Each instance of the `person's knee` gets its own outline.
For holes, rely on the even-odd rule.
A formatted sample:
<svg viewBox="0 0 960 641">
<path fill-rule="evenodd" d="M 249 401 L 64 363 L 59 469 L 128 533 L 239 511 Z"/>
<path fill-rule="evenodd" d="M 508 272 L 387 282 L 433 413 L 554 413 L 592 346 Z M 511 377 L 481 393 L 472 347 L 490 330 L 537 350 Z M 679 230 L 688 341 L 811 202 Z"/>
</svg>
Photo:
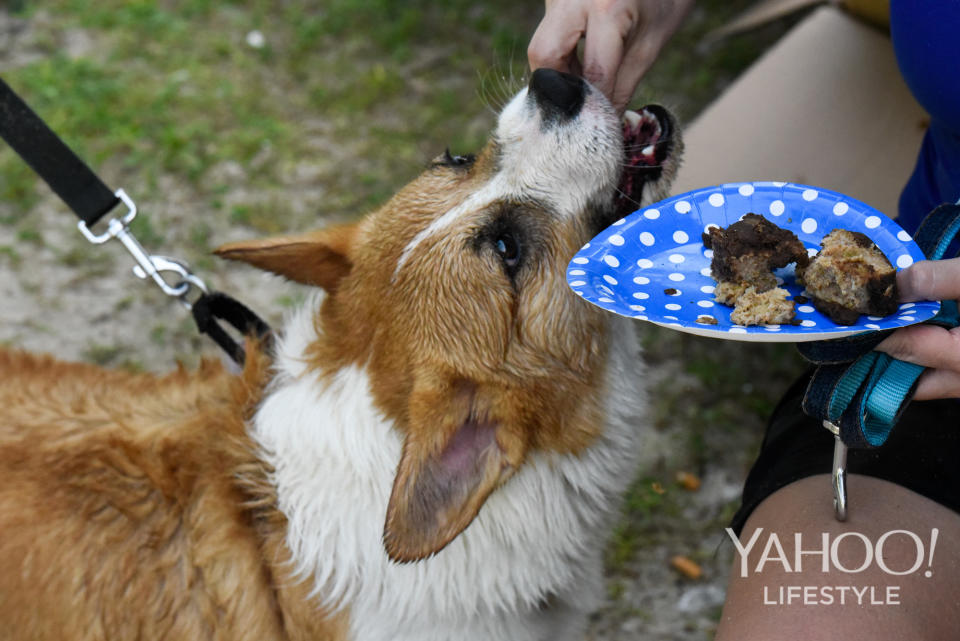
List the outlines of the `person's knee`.
<svg viewBox="0 0 960 641">
<path fill-rule="evenodd" d="M 727 601 L 717 639 L 837 638 L 852 639 L 954 639 L 960 621 L 960 515 L 904 488 L 880 479 L 851 475 L 848 484 L 850 515 L 843 524 L 834 518 L 829 476 L 821 475 L 800 480 L 769 496 L 751 515 L 736 545 L 737 553 L 731 572 Z"/>
</svg>

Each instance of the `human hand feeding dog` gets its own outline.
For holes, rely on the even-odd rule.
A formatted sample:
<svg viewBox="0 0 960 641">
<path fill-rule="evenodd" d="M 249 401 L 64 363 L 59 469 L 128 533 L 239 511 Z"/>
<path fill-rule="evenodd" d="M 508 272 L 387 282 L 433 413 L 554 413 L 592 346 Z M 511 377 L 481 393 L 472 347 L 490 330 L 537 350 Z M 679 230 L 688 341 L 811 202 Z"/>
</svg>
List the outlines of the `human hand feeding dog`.
<svg viewBox="0 0 960 641">
<path fill-rule="evenodd" d="M 674 119 L 663 108 L 648 107 L 622 121 L 603 94 L 577 77 L 541 69 L 503 109 L 490 143 L 475 157 L 443 155 L 383 207 L 355 224 L 300 235 L 229 244 L 217 253 L 324 290 L 290 318 L 272 354 L 250 345 L 244 376 L 235 378 L 214 364 L 164 377 L 124 374 L 11 351 L 0 351 L 0 567 L 0 616 L 12 638 L 114 638 L 532 639 L 582 639 L 587 615 L 599 604 L 602 546 L 636 462 L 643 428 L 643 368 L 631 321 L 607 315 L 578 298 L 566 285 L 566 261 L 595 234 L 632 208 L 665 197 L 682 149 Z"/>
<path fill-rule="evenodd" d="M 653 63 L 664 45 L 677 29 L 693 5 L 693 0 L 547 0 L 545 14 L 528 47 L 530 69 L 550 68 L 583 76 L 609 98 L 619 113 L 624 111 L 642 77 Z M 581 38 L 585 39 L 582 63 L 577 54 L 577 46 Z"/>
</svg>

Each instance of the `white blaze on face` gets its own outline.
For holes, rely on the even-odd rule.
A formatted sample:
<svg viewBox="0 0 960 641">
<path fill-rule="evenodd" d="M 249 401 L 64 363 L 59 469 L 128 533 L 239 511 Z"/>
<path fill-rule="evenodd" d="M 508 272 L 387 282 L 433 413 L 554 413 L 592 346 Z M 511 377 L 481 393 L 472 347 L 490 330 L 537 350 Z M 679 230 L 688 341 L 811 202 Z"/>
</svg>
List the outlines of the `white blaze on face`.
<svg viewBox="0 0 960 641">
<path fill-rule="evenodd" d="M 566 121 L 544 120 L 535 100 L 524 88 L 502 109 L 494 135 L 499 151 L 496 173 L 481 188 L 466 196 L 462 202 L 446 212 L 417 234 L 403 250 L 394 273 L 395 277 L 416 248 L 428 238 L 445 230 L 461 219 L 498 201 L 534 200 L 548 207 L 562 220 L 583 214 L 592 202 L 600 203 L 611 198 L 622 170 L 623 146 L 620 120 L 607 100 L 588 84 L 583 107 L 578 115 Z"/>
</svg>

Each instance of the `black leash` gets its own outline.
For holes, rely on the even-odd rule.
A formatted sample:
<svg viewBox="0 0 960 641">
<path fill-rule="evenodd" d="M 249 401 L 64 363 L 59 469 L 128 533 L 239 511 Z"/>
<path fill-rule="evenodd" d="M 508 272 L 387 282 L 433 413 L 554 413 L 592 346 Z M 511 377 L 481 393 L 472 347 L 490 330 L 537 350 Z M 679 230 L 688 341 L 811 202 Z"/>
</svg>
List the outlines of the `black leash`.
<svg viewBox="0 0 960 641">
<path fill-rule="evenodd" d="M 113 192 L 46 124 L 0 77 L 0 135 L 35 172 L 39 175 L 79 218 L 78 229 L 92 244 L 101 244 L 116 237 L 137 261 L 133 272 L 142 279 L 149 277 L 169 296 L 177 298 L 184 307 L 190 310 L 200 332 L 209 336 L 236 362 L 242 366 L 245 356 L 242 344 L 232 338 L 218 321 L 224 321 L 245 335 L 252 335 L 269 340 L 271 333 L 269 326 L 247 307 L 223 293 L 209 290 L 184 262 L 171 258 L 147 253 L 130 231 L 129 224 L 137 214 L 136 204 L 121 188 Z M 109 219 L 105 233 L 96 234 L 90 229 L 121 202 L 127 209 L 122 217 Z M 173 275 L 170 282 L 165 275 Z"/>
</svg>

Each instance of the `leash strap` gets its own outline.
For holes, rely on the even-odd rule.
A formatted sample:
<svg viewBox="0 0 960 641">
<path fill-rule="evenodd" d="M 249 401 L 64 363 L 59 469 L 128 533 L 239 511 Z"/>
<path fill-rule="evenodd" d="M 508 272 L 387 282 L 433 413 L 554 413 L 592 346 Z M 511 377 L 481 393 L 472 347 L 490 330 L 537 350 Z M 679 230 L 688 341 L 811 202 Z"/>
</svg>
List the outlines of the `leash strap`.
<svg viewBox="0 0 960 641">
<path fill-rule="evenodd" d="M 191 311 L 200 332 L 209 336 L 239 365 L 243 364 L 245 356 L 243 346 L 229 335 L 217 321 L 225 321 L 243 334 L 253 333 L 261 339 L 269 339 L 270 327 L 248 308 L 226 294 L 208 291 L 205 283 L 183 262 L 170 257 L 148 254 L 129 230 L 129 225 L 137 214 L 137 206 L 122 189 L 112 192 L 94 172 L 88 167 L 4 81 L 0 78 L 0 135 L 78 216 L 78 229 L 92 244 L 102 244 L 114 238 L 118 239 L 135 259 L 134 274 L 142 279 L 150 278 L 169 296 L 177 298 L 184 307 Z M 121 217 L 109 220 L 105 233 L 97 234 L 90 229 L 120 202 L 128 209 Z"/>
<path fill-rule="evenodd" d="M 823 421 L 823 425 L 835 435 L 833 487 L 835 512 L 838 520 L 846 520 L 845 466 L 847 448 L 875 448 L 884 444 L 914 395 L 919 378 L 925 367 L 899 360 L 873 349 L 894 330 L 862 334 L 844 339 L 798 344 L 798 349 L 804 357 L 818 366 L 808 386 L 803 402 L 803 411 L 812 417 Z M 930 260 L 940 260 L 960 231 L 960 203 L 954 205 L 946 204 L 934 209 L 924 220 L 914 237 L 920 248 Z M 957 301 L 942 301 L 938 314 L 925 323 L 951 329 L 960 325 Z"/>
<path fill-rule="evenodd" d="M 9 86 L 6 82 L 0 79 L 0 135 L 73 211 L 90 228 L 121 201 L 99 178 L 36 114 Z"/>
<path fill-rule="evenodd" d="M 243 335 L 253 335 L 265 341 L 272 342 L 271 328 L 256 314 L 240 302 L 220 292 L 204 293 L 192 306 L 191 312 L 200 332 L 207 335 L 213 340 L 238 364 L 243 365 L 245 358 L 245 352 L 242 344 L 234 340 L 217 321 L 224 320 Z"/>
</svg>

